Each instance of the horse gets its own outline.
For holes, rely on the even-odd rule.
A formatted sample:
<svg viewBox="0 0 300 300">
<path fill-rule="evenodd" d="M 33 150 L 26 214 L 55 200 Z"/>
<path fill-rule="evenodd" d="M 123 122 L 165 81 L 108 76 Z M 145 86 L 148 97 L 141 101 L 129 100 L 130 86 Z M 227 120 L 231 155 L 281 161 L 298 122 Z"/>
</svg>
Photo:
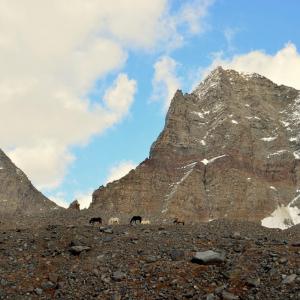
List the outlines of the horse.
<svg viewBox="0 0 300 300">
<path fill-rule="evenodd" d="M 100 217 L 94 217 L 90 219 L 89 224 L 93 224 L 97 222 L 100 224 L 102 224 L 102 218 Z"/>
<path fill-rule="evenodd" d="M 119 218 L 115 217 L 111 217 L 108 222 L 109 225 L 118 224 L 119 224 L 119 220 L 120 222 Z"/>
<path fill-rule="evenodd" d="M 145 219 L 141 221 L 141 224 L 150 224 L 150 220 Z"/>
<path fill-rule="evenodd" d="M 175 224 L 180 224 L 184 225 L 185 224 L 184 220 L 177 218 L 175 218 L 173 222 Z"/>
<path fill-rule="evenodd" d="M 141 224 L 142 222 L 142 217 L 140 216 L 133 216 L 130 221 L 131 226 L 134 222 L 135 223 L 135 225 L 138 220 Z"/>
</svg>

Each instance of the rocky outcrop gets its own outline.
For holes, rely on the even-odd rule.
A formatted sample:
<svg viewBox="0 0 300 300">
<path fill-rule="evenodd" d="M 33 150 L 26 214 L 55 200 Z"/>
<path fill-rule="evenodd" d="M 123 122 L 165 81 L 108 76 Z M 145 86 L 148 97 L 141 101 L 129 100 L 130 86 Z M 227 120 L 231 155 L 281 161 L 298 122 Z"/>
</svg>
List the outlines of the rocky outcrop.
<svg viewBox="0 0 300 300">
<path fill-rule="evenodd" d="M 80 205 L 78 201 L 79 200 L 75 200 L 71 203 L 70 204 L 68 208 L 69 210 L 72 209 L 70 210 L 80 211 Z"/>
<path fill-rule="evenodd" d="M 3 215 L 19 213 L 25 215 L 43 214 L 53 210 L 61 209 L 56 204 L 47 198 L 33 186 L 25 174 L 20 169 L 16 167 L 10 159 L 6 155 L 0 148 L 0 215 Z"/>
<path fill-rule="evenodd" d="M 277 85 L 266 78 L 257 74 L 245 75 L 232 70 L 224 70 L 220 67 L 215 70 L 190 94 L 183 94 L 178 90 L 172 100 L 167 116 L 164 129 L 152 146 L 150 152 L 150 156 L 126 176 L 95 191 L 90 209 L 97 211 L 103 215 L 117 216 L 126 221 L 131 214 L 140 214 L 154 220 L 167 220 L 176 216 L 193 222 L 224 218 L 262 222 L 269 227 L 273 223 L 283 228 L 300 222 L 300 133 L 300 92 L 292 88 Z"/>
</svg>

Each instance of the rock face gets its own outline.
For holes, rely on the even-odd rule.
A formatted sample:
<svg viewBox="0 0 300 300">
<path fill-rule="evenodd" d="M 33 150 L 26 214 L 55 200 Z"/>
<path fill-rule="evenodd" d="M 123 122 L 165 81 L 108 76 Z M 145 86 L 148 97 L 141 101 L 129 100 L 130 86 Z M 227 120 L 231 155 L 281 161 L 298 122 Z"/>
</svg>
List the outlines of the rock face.
<svg viewBox="0 0 300 300">
<path fill-rule="evenodd" d="M 79 200 L 75 200 L 71 203 L 70 204 L 68 208 L 69 209 L 73 210 L 80 211 L 80 205 L 78 201 Z"/>
<path fill-rule="evenodd" d="M 5 214 L 3 215 L 18 213 L 29 215 L 44 213 L 48 212 L 55 209 L 59 208 L 55 203 L 51 201 L 47 198 L 33 186 L 27 177 L 20 169 L 16 167 L 10 159 L 6 156 L 4 152 L 0 149 L 0 215 Z"/>
<path fill-rule="evenodd" d="M 131 214 L 138 214 L 153 220 L 168 220 L 174 217 L 184 218 L 188 222 L 207 221 L 220 218 L 237 219 L 260 222 L 267 226 L 285 228 L 300 222 L 300 92 L 290 87 L 279 86 L 259 74 L 244 75 L 232 70 L 225 70 L 219 67 L 212 72 L 192 93 L 183 95 L 181 91 L 177 91 L 172 101 L 166 117 L 165 127 L 151 148 L 149 157 L 127 175 L 119 180 L 98 189 L 94 192 L 90 210 L 96 211 L 104 216 L 118 216 L 125 222 Z"/>
</svg>

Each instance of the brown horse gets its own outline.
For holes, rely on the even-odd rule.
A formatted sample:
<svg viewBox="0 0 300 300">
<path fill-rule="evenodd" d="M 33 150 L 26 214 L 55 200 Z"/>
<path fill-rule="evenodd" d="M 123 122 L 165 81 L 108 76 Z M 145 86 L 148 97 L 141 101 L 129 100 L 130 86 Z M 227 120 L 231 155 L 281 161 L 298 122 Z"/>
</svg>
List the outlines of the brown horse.
<svg viewBox="0 0 300 300">
<path fill-rule="evenodd" d="M 177 218 L 175 218 L 173 222 L 175 224 L 180 224 L 184 225 L 185 224 L 184 220 Z"/>
<path fill-rule="evenodd" d="M 100 217 L 94 217 L 90 219 L 89 224 L 93 224 L 92 225 L 97 222 L 100 224 L 102 224 L 102 218 Z"/>
</svg>

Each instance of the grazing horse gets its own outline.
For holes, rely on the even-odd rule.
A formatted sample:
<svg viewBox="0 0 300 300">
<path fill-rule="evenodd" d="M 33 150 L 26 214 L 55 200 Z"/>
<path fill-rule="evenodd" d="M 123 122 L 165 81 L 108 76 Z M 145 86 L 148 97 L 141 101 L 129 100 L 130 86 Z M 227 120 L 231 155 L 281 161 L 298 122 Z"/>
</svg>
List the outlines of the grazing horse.
<svg viewBox="0 0 300 300">
<path fill-rule="evenodd" d="M 94 217 L 90 219 L 89 224 L 93 224 L 97 222 L 100 224 L 102 224 L 102 218 L 100 217 Z"/>
<path fill-rule="evenodd" d="M 146 219 L 145 219 L 141 221 L 141 224 L 150 224 L 150 220 Z"/>
<path fill-rule="evenodd" d="M 119 218 L 115 217 L 111 217 L 108 222 L 109 225 L 118 224 L 119 224 L 120 221 Z"/>
<path fill-rule="evenodd" d="M 175 224 L 180 224 L 184 225 L 185 224 L 183 220 L 178 218 L 175 218 L 173 222 Z"/>
<path fill-rule="evenodd" d="M 133 216 L 130 221 L 131 226 L 134 222 L 135 223 L 135 225 L 138 220 L 141 224 L 142 222 L 142 217 L 140 216 Z"/>
</svg>

